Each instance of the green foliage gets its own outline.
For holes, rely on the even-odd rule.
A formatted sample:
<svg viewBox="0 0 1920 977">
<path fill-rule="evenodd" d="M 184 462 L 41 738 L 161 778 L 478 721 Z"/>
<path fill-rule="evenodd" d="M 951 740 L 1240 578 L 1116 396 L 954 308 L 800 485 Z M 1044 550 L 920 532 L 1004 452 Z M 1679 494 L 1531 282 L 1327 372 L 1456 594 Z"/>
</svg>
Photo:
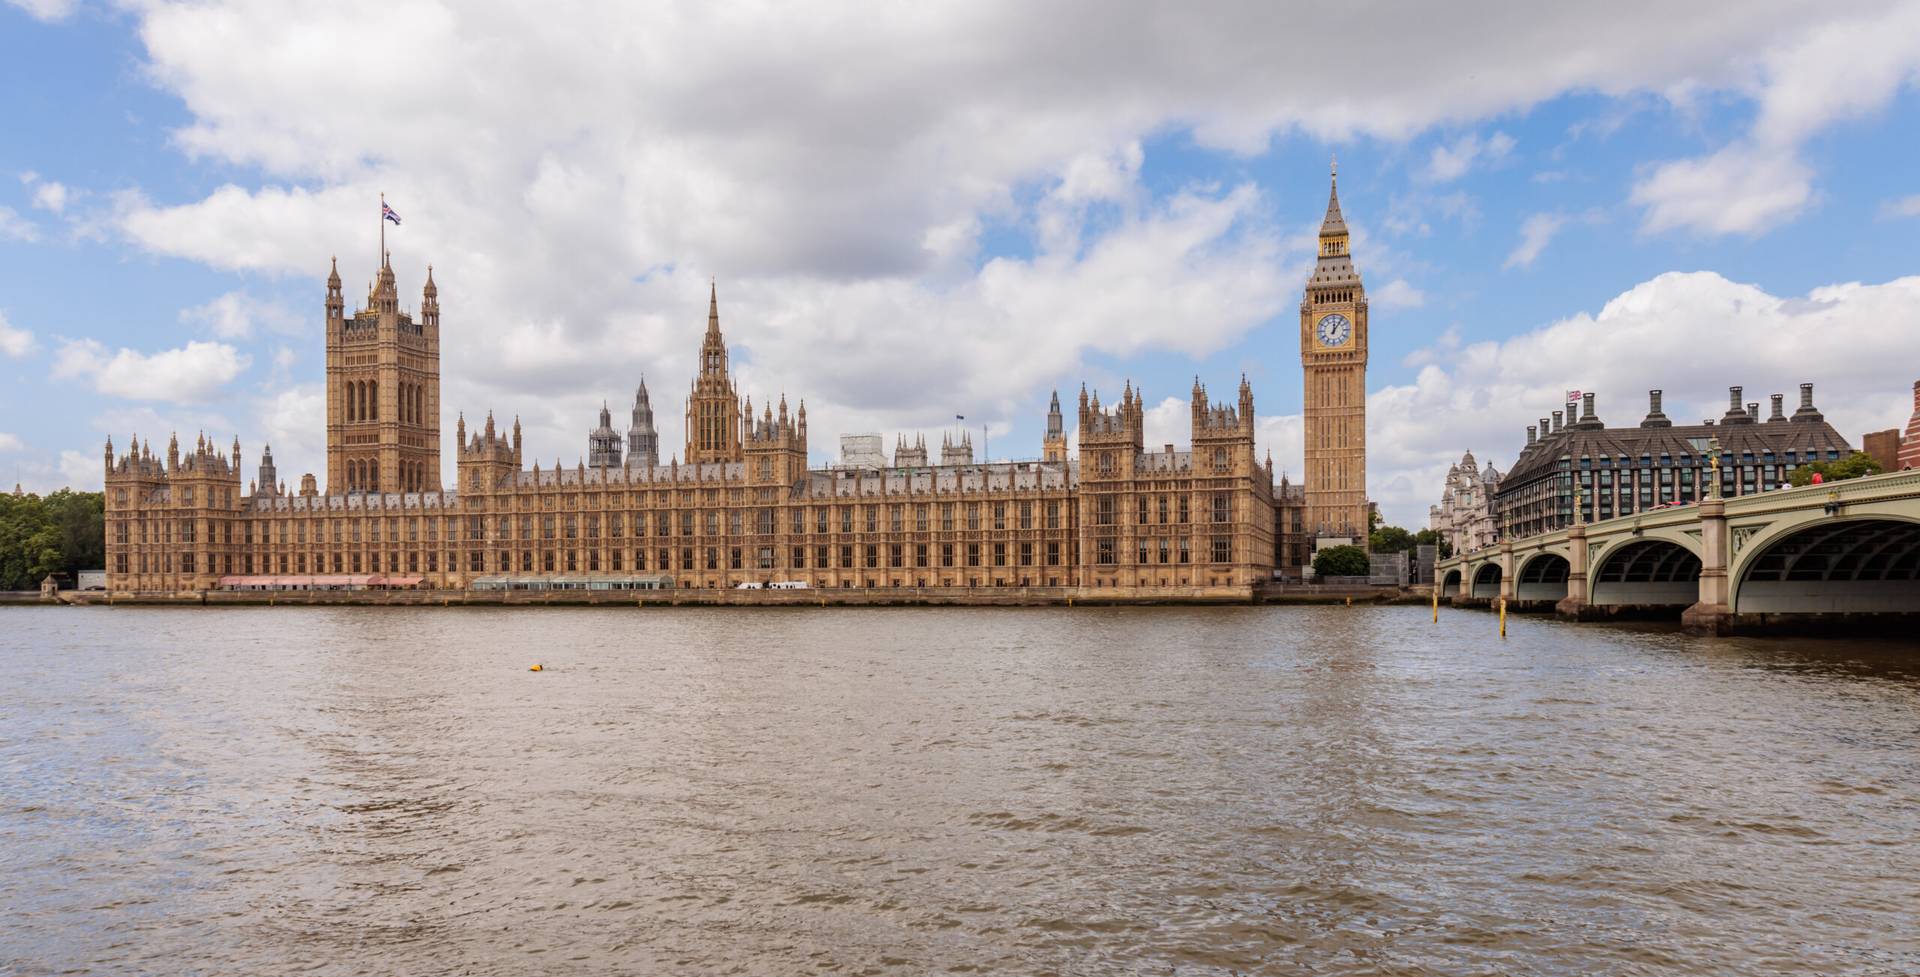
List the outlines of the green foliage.
<svg viewBox="0 0 1920 977">
<path fill-rule="evenodd" d="M 1416 536 L 1403 528 L 1395 526 L 1381 526 L 1370 533 L 1370 547 L 1373 552 L 1382 553 L 1398 553 L 1413 549 Z"/>
<path fill-rule="evenodd" d="M 1421 530 L 1414 535 L 1413 543 L 1414 547 L 1429 545 L 1436 546 L 1438 559 L 1446 559 L 1451 557 L 1452 553 L 1451 545 L 1440 532 L 1429 528 Z"/>
<path fill-rule="evenodd" d="M 1810 485 L 1813 474 L 1818 473 L 1828 482 L 1857 478 L 1882 473 L 1882 466 L 1870 456 L 1862 452 L 1855 452 L 1845 458 L 1827 462 L 1815 462 L 1798 466 L 1789 474 L 1789 483 L 1795 486 Z"/>
<path fill-rule="evenodd" d="M 99 569 L 105 566 L 104 499 L 102 493 L 76 492 L 64 489 L 45 496 L 0 494 L 0 590 L 33 590 L 48 573 L 65 575 L 64 583 L 71 586 L 80 569 Z"/>
<path fill-rule="evenodd" d="M 1321 550 L 1315 555 L 1312 565 L 1316 575 L 1323 577 L 1336 576 L 1367 576 L 1370 572 L 1370 561 L 1366 552 L 1357 546 L 1345 545 L 1329 547 Z"/>
</svg>

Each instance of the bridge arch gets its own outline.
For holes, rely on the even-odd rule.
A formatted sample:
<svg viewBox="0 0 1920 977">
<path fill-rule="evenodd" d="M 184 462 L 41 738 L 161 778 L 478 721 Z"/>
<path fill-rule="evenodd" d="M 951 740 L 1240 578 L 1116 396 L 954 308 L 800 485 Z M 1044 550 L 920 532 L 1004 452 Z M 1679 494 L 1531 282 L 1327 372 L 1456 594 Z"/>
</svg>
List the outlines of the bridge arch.
<svg viewBox="0 0 1920 977">
<path fill-rule="evenodd" d="M 1692 549 L 1670 539 L 1658 538 L 1635 538 L 1609 548 L 1593 565 L 1589 603 L 1595 605 L 1663 605 L 1690 606 L 1698 601 L 1702 561 Z"/>
<path fill-rule="evenodd" d="M 1480 565 L 1474 572 L 1471 594 L 1474 598 L 1496 599 L 1500 597 L 1502 572 L 1499 563 L 1490 561 Z"/>
<path fill-rule="evenodd" d="M 1568 582 L 1572 565 L 1566 557 L 1554 552 L 1541 552 L 1530 557 L 1519 567 L 1515 583 L 1515 596 L 1517 600 L 1543 600 L 1558 601 L 1568 596 Z"/>
<path fill-rule="evenodd" d="M 1443 578 L 1441 586 L 1441 593 L 1449 595 L 1457 594 L 1462 580 L 1462 571 L 1457 567 L 1447 571 Z"/>
<path fill-rule="evenodd" d="M 1879 515 L 1849 518 L 1831 518 L 1789 527 L 1748 542 L 1729 602 L 1734 613 L 1913 613 L 1920 608 L 1920 522 L 1906 517 Z"/>
</svg>

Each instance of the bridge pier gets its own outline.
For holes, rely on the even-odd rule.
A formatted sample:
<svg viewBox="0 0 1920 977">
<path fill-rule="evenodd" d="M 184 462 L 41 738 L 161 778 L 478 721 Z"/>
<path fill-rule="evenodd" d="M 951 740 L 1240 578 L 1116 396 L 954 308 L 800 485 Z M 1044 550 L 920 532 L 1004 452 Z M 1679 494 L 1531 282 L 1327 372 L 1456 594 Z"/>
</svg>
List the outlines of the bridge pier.
<svg viewBox="0 0 1920 977">
<path fill-rule="evenodd" d="M 1700 501 L 1698 507 L 1701 530 L 1701 568 L 1698 585 L 1698 602 L 1686 609 L 1681 616 L 1682 627 L 1690 632 L 1722 636 L 1731 633 L 1733 617 L 1730 601 L 1729 552 L 1725 501 L 1717 493 Z"/>
<path fill-rule="evenodd" d="M 1556 616 L 1566 620 L 1587 620 L 1588 568 L 1588 547 L 1584 523 L 1577 523 L 1568 530 L 1569 551 L 1568 555 L 1569 571 L 1566 596 L 1554 606 Z"/>
</svg>

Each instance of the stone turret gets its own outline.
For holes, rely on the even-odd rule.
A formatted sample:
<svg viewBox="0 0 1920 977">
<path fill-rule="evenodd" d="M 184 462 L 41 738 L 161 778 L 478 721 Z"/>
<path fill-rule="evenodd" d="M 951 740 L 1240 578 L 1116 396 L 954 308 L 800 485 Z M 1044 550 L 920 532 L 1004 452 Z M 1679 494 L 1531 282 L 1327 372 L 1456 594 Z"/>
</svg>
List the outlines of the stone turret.
<svg viewBox="0 0 1920 977">
<path fill-rule="evenodd" d="M 930 464 L 928 450 L 924 435 L 916 434 L 915 440 L 908 442 L 902 434 L 897 440 L 893 466 L 897 468 L 915 468 L 926 467 Z"/>
<path fill-rule="evenodd" d="M 265 445 L 263 449 L 262 457 L 258 467 L 257 481 L 257 492 L 270 496 L 275 494 L 278 483 L 277 470 L 274 463 L 270 445 Z"/>
<path fill-rule="evenodd" d="M 659 442 L 648 390 L 643 376 L 636 391 L 627 438 L 627 463 L 629 467 L 657 467 Z"/>
<path fill-rule="evenodd" d="M 599 415 L 599 426 L 588 433 L 588 453 L 586 464 L 596 468 L 612 468 L 621 466 L 621 436 L 611 428 L 611 417 L 609 407 L 604 402 Z"/>
<path fill-rule="evenodd" d="M 1064 462 L 1067 457 L 1067 446 L 1063 418 L 1056 389 L 1051 396 L 1043 444 L 1043 460 L 1051 462 Z"/>
<path fill-rule="evenodd" d="M 974 458 L 970 432 L 963 432 L 956 438 L 950 434 L 943 434 L 940 459 L 940 465 L 969 465 L 973 463 Z"/>
</svg>

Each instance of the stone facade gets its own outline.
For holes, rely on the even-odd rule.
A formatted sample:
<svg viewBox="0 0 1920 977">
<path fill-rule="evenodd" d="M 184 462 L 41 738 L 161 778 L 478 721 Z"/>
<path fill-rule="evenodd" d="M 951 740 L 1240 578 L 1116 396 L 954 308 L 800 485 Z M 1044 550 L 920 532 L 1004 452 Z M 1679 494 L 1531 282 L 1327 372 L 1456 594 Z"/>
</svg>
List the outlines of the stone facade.
<svg viewBox="0 0 1920 977">
<path fill-rule="evenodd" d="M 1906 426 L 1900 449 L 1897 456 L 1897 468 L 1902 469 L 1920 468 L 1920 380 L 1914 383 L 1914 409 Z"/>
<path fill-rule="evenodd" d="M 439 343 L 440 311 L 430 266 L 425 284 L 419 322 L 401 310 L 393 271 L 385 256 L 364 306 L 347 317 L 336 263 L 327 280 L 325 333 L 327 389 L 327 491 L 331 493 L 415 493 L 437 489 L 441 483 L 440 462 Z"/>
<path fill-rule="evenodd" d="M 1370 529 L 1366 493 L 1366 373 L 1369 345 L 1369 310 L 1362 277 L 1352 261 L 1348 231 L 1338 202 L 1337 180 L 1332 183 L 1326 213 L 1319 235 L 1319 253 L 1300 305 L 1300 346 L 1304 375 L 1305 495 L 1305 531 L 1317 538 L 1338 537 L 1366 547 Z"/>
<path fill-rule="evenodd" d="M 456 424 L 457 479 L 451 488 L 438 483 L 437 446 L 438 374 L 438 310 L 431 279 L 419 327 L 397 309 L 390 268 L 384 264 L 366 310 L 346 326 L 335 272 L 328 291 L 329 482 L 325 493 L 309 474 L 295 495 L 282 490 L 263 457 L 263 485 L 243 486 L 238 443 L 224 453 L 203 436 L 187 455 L 174 442 L 163 460 L 138 438 L 125 455 L 105 447 L 109 590 L 148 593 L 277 588 L 718 588 L 786 582 L 829 588 L 1068 587 L 1123 599 L 1172 587 L 1245 594 L 1270 578 L 1276 550 L 1272 467 L 1255 460 L 1253 395 L 1244 377 L 1232 405 L 1213 405 L 1197 381 L 1193 390 L 1191 451 L 1145 451 L 1142 438 L 1145 399 L 1128 385 L 1117 408 L 1104 409 L 1096 394 L 1081 393 L 1078 458 L 1065 456 L 1063 428 L 1051 416 L 1041 461 L 974 463 L 970 436 L 944 439 L 941 464 L 900 464 L 878 471 L 810 470 L 806 405 L 753 408 L 734 391 L 714 293 L 688 404 L 686 457 L 660 466 L 632 438 L 643 426 L 644 386 L 638 395 L 625 463 L 615 462 L 619 446 L 573 468 L 528 466 L 519 423 L 501 431 L 490 412 L 477 430 Z M 612 428 L 605 410 L 591 441 L 598 448 Z"/>
<path fill-rule="evenodd" d="M 1895 427 L 1881 431 L 1862 434 L 1860 451 L 1870 457 L 1880 465 L 1883 471 L 1895 471 L 1900 469 L 1899 457 L 1903 442 L 1901 431 Z"/>
<path fill-rule="evenodd" d="M 1429 507 L 1429 528 L 1440 534 L 1456 552 L 1470 552 L 1492 545 L 1499 538 L 1492 502 L 1503 477 L 1490 461 L 1481 469 L 1470 450 L 1447 473 L 1441 504 Z"/>
<path fill-rule="evenodd" d="M 1842 458 L 1852 450 L 1814 405 L 1812 383 L 1801 384 L 1800 405 L 1790 418 L 1783 410 L 1783 395 L 1773 395 L 1771 414 L 1762 420 L 1758 403 L 1741 405 L 1742 387 L 1730 387 L 1730 406 L 1724 417 L 1697 425 L 1674 425 L 1663 412 L 1661 390 L 1649 391 L 1649 412 L 1637 427 L 1608 427 L 1596 416 L 1594 394 L 1584 394 L 1577 417 L 1566 418 L 1560 410 L 1527 429 L 1527 444 L 1494 493 L 1494 517 L 1501 536 L 1526 537 L 1567 527 L 1675 504 L 1696 504 L 1704 498 L 1711 475 L 1711 443 L 1717 441 L 1721 462 L 1721 497 L 1769 492 L 1783 484 L 1798 464 Z"/>
</svg>

